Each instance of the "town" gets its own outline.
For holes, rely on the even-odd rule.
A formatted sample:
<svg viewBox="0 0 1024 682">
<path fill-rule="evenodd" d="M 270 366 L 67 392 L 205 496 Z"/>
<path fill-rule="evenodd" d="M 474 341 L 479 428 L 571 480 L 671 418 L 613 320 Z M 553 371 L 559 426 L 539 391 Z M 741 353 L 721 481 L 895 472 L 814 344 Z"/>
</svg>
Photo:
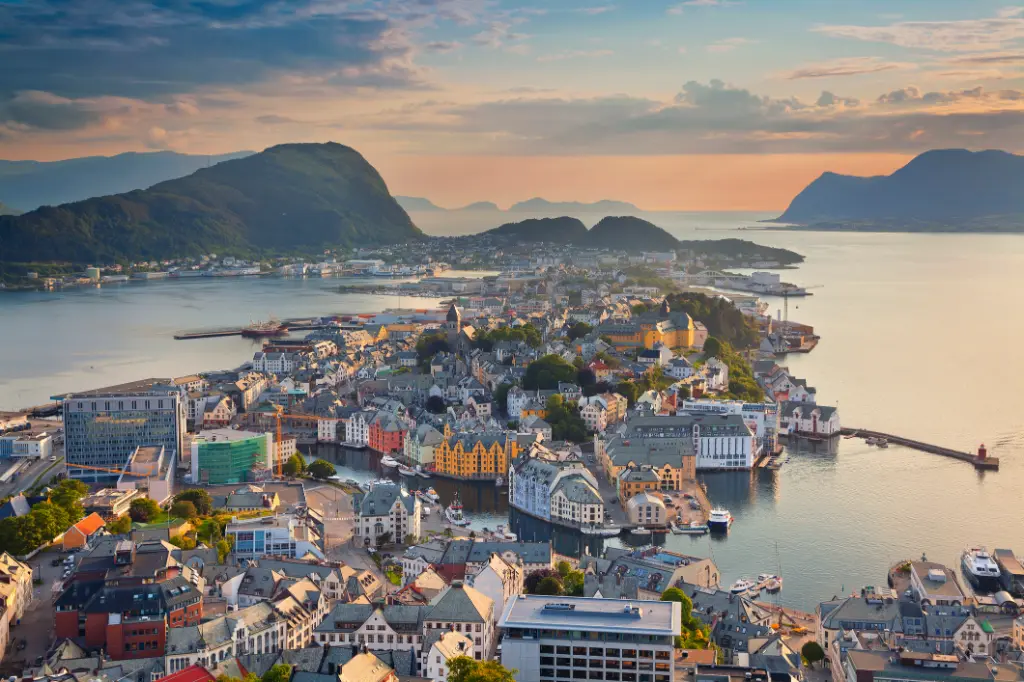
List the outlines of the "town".
<svg viewBox="0 0 1024 682">
<path fill-rule="evenodd" d="M 443 307 L 325 315 L 297 324 L 269 323 L 242 330 L 263 342 L 239 367 L 71 392 L 24 412 L 0 414 L 0 494 L 7 496 L 0 510 L 0 643 L 6 675 L 34 681 L 387 682 L 402 680 L 606 680 L 613 682 L 820 680 L 1020 680 L 1022 675 L 1024 570 L 1010 550 L 967 549 L 958 572 L 926 558 L 900 561 L 879 582 L 798 611 L 772 600 L 784 587 L 783 575 L 768 573 L 726 584 L 713 557 L 681 553 L 661 547 L 667 535 L 728 535 L 735 518 L 710 497 L 699 476 L 715 471 L 745 475 L 786 466 L 786 445 L 803 441 L 827 447 L 844 433 L 837 408 L 819 402 L 816 389 L 785 366 L 785 354 L 810 351 L 819 340 L 811 327 L 788 320 L 788 297 L 774 316 L 756 296 L 691 286 L 692 274 L 724 267 L 780 267 L 771 254 L 680 251 L 627 255 L 557 246 L 517 245 L 476 237 L 432 240 L 430 247 L 365 250 L 312 266 L 384 277 L 424 276 L 385 287 L 391 294 L 444 296 Z M 620 540 L 597 553 L 560 554 L 551 541 L 524 537 L 512 517 L 590 537 Z M 480 528 L 459 492 L 486 488 L 507 494 L 510 519 L 494 528 Z M 377 478 L 363 483 L 339 474 L 330 452 L 360 453 Z M 310 275 L 309 264 L 277 263 L 281 276 Z M 483 277 L 443 276 L 451 268 L 498 271 Z M 261 266 L 221 259 L 221 272 Z"/>
</svg>

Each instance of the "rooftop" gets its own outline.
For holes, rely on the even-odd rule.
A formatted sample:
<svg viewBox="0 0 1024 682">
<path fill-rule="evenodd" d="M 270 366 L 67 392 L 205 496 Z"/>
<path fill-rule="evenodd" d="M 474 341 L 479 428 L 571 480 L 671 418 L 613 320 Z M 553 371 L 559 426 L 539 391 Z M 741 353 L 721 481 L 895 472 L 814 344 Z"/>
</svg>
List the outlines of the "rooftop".
<svg viewBox="0 0 1024 682">
<path fill-rule="evenodd" d="M 558 630 L 578 630 L 602 632 L 623 632 L 663 636 L 680 635 L 680 606 L 677 602 L 643 601 L 573 597 L 557 597 L 534 595 L 514 595 L 498 623 L 500 627 L 539 628 Z"/>
</svg>

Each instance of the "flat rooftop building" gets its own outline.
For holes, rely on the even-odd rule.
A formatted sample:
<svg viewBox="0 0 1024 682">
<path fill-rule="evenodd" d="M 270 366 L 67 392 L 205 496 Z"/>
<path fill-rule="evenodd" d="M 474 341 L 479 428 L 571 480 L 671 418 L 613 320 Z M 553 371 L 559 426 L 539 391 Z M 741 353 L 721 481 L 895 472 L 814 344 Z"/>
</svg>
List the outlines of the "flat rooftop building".
<svg viewBox="0 0 1024 682">
<path fill-rule="evenodd" d="M 511 598 L 499 622 L 502 638 L 501 662 L 504 667 L 517 670 L 516 680 L 520 682 L 550 682 L 575 679 L 618 679 L 623 672 L 654 682 L 672 682 L 675 671 L 673 648 L 674 637 L 680 634 L 680 605 L 676 602 L 517 595 Z"/>
</svg>

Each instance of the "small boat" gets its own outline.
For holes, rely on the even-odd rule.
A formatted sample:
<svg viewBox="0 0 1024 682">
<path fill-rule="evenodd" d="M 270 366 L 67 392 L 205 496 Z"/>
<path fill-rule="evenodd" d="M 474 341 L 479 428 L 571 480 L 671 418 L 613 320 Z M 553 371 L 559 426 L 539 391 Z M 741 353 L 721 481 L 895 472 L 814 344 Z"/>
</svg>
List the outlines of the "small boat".
<svg viewBox="0 0 1024 682">
<path fill-rule="evenodd" d="M 714 508 L 711 512 L 707 524 L 708 528 L 710 532 L 727 532 L 733 523 L 734 519 L 729 510 L 722 508 Z"/>
<path fill-rule="evenodd" d="M 399 465 L 398 468 L 399 473 L 406 476 L 415 476 L 416 474 L 415 470 L 410 467 L 403 465 Z"/>
<path fill-rule="evenodd" d="M 734 582 L 729 591 L 733 594 L 745 594 L 751 592 L 756 587 L 755 583 L 748 579 L 741 578 Z"/>
<path fill-rule="evenodd" d="M 676 526 L 673 530 L 674 533 L 679 534 L 685 534 L 702 535 L 708 532 L 710 527 L 697 521 L 693 521 L 688 524 L 680 526 Z"/>
<path fill-rule="evenodd" d="M 514 533 L 510 532 L 504 525 L 498 525 L 494 534 L 498 540 L 514 542 L 518 540 L 518 536 Z"/>
<path fill-rule="evenodd" d="M 603 537 L 614 537 L 619 535 L 622 530 L 620 526 L 605 526 L 601 526 L 586 532 Z"/>
<path fill-rule="evenodd" d="M 868 445 L 877 445 L 879 441 L 880 440 L 874 437 L 869 437 L 865 439 L 865 443 Z"/>
<path fill-rule="evenodd" d="M 651 535 L 651 531 L 648 528 L 642 527 L 631 529 L 630 532 L 634 535 L 643 536 L 647 536 Z"/>
<path fill-rule="evenodd" d="M 433 476 L 428 472 L 424 470 L 422 466 L 417 466 L 415 470 L 416 475 L 420 476 L 420 477 L 429 479 Z"/>
<path fill-rule="evenodd" d="M 381 458 L 380 462 L 384 467 L 393 468 L 397 467 L 401 464 L 397 460 L 387 454 Z"/>
<path fill-rule="evenodd" d="M 765 590 L 770 593 L 775 593 L 781 591 L 782 587 L 782 578 L 779 576 L 772 576 L 769 580 L 765 582 L 764 587 Z"/>
<path fill-rule="evenodd" d="M 504 481 L 503 477 L 499 476 L 497 476 L 495 480 L 495 486 L 500 487 L 504 485 Z"/>
<path fill-rule="evenodd" d="M 457 492 L 452 502 L 445 510 L 445 515 L 446 519 L 450 524 L 461 527 L 465 527 L 469 525 L 469 521 L 464 518 L 463 513 L 463 507 L 458 498 Z"/>
<path fill-rule="evenodd" d="M 432 487 L 423 492 L 424 497 L 435 504 L 440 503 L 440 498 L 437 492 L 436 492 Z"/>
</svg>

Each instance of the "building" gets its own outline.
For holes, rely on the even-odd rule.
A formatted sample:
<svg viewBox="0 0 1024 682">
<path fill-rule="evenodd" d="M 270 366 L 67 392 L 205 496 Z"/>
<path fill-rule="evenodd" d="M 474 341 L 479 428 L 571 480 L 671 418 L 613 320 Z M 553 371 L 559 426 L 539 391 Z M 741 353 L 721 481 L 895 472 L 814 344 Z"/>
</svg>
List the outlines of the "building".
<svg viewBox="0 0 1024 682">
<path fill-rule="evenodd" d="M 507 431 L 456 433 L 445 423 L 442 441 L 434 449 L 434 473 L 460 479 L 481 479 L 492 480 L 505 475 L 508 470 L 509 464 L 518 454 L 519 447 L 514 433 Z"/>
<path fill-rule="evenodd" d="M 63 547 L 65 551 L 69 550 L 78 549 L 86 547 L 89 543 L 102 529 L 106 525 L 103 519 L 98 513 L 92 513 L 77 523 L 73 525 L 64 533 L 63 540 Z"/>
<path fill-rule="evenodd" d="M 446 682 L 451 660 L 463 656 L 473 658 L 473 642 L 466 634 L 452 631 L 444 632 L 433 630 L 425 638 L 422 648 L 423 652 L 420 665 L 421 677 L 434 682 Z"/>
<path fill-rule="evenodd" d="M 512 506 L 521 511 L 548 521 L 576 527 L 604 523 L 604 504 L 599 492 L 598 483 L 593 474 L 578 460 L 560 461 L 545 450 L 518 458 L 509 469 L 509 499 Z"/>
<path fill-rule="evenodd" d="M 686 415 L 634 417 L 626 424 L 612 450 L 599 441 L 595 446 L 596 453 L 605 464 L 605 471 L 611 476 L 631 460 L 638 464 L 648 464 L 660 470 L 662 466 L 661 455 L 649 461 L 637 461 L 644 447 L 663 452 L 675 448 L 683 454 L 692 452 L 695 457 L 693 470 L 740 470 L 752 468 L 757 450 L 756 439 L 741 414 L 684 414 Z M 690 471 L 682 471 L 681 476 L 688 476 Z"/>
<path fill-rule="evenodd" d="M 797 435 L 833 437 L 840 435 L 841 427 L 837 408 L 808 402 L 784 401 L 781 405 L 781 419 L 783 431 L 788 434 Z"/>
<path fill-rule="evenodd" d="M 146 496 L 141 491 L 133 489 L 129 490 L 121 490 L 109 488 L 104 488 L 84 498 L 81 503 L 86 514 L 96 513 L 105 519 L 114 520 L 128 513 L 132 500 Z"/>
<path fill-rule="evenodd" d="M 418 498 L 410 494 L 406 488 L 393 484 L 382 483 L 375 485 L 363 497 L 359 504 L 355 526 L 355 535 L 362 539 L 363 545 L 372 546 L 388 541 L 401 543 L 409 536 L 419 539 L 421 532 L 421 516 L 422 506 Z"/>
<path fill-rule="evenodd" d="M 233 520 L 226 525 L 225 536 L 234 536 L 233 552 L 239 559 L 256 558 L 269 555 L 296 558 L 300 558 L 310 554 L 323 559 L 322 539 L 316 528 L 305 518 L 301 519 L 291 515 L 274 515 L 276 516 L 241 520 Z"/>
<path fill-rule="evenodd" d="M 430 424 L 421 424 L 407 435 L 404 446 L 404 456 L 415 466 L 428 467 L 433 464 L 435 457 L 435 450 L 444 439 L 444 435 Z"/>
<path fill-rule="evenodd" d="M 372 411 L 362 411 L 352 414 L 345 424 L 345 444 L 356 447 L 369 445 L 369 432 L 370 424 L 376 414 Z"/>
<path fill-rule="evenodd" d="M 175 461 L 162 446 L 139 446 L 130 456 L 127 464 L 116 484 L 117 489 L 122 491 L 133 490 L 144 490 L 147 496 L 160 504 L 166 503 L 174 494 Z"/>
<path fill-rule="evenodd" d="M 0 556 L 0 599 L 3 603 L 5 611 L 0 617 L 0 621 L 11 621 L 16 624 L 24 615 L 27 606 L 31 603 L 33 596 L 33 571 L 30 565 L 19 561 L 8 553 L 4 552 Z"/>
<path fill-rule="evenodd" d="M 186 422 L 185 400 L 180 388 L 173 385 L 172 379 L 148 379 L 143 381 L 68 395 L 62 398 L 66 458 L 69 476 L 81 479 L 114 481 L 120 474 L 135 448 L 141 445 L 163 446 L 170 457 L 176 458 L 182 451 Z M 102 471 L 79 468 L 74 465 L 97 467 L 108 470 Z"/>
<path fill-rule="evenodd" d="M 922 606 L 962 606 L 965 602 L 965 596 L 953 571 L 941 564 L 923 560 L 911 562 L 910 569 L 911 589 Z"/>
<path fill-rule="evenodd" d="M 636 670 L 653 682 L 672 682 L 675 674 L 674 638 L 680 634 L 680 606 L 677 602 L 643 601 L 625 603 L 615 599 L 591 599 L 580 597 L 551 597 L 532 595 L 515 595 L 504 612 L 499 623 L 502 649 L 500 662 L 505 668 L 517 670 L 515 678 L 518 682 L 548 682 L 556 679 L 616 679 L 625 671 Z"/>
<path fill-rule="evenodd" d="M 630 523 L 645 526 L 663 526 L 668 524 L 668 518 L 666 507 L 659 494 L 647 492 L 641 492 L 629 498 L 625 505 L 628 519 Z"/>
<path fill-rule="evenodd" d="M 904 682 L 909 680 L 921 682 L 989 682 L 1019 679 L 1018 673 L 1011 666 L 980 662 L 962 661 L 955 655 L 910 650 L 896 651 L 880 651 L 852 650 L 847 654 L 841 673 L 844 682 Z"/>
<path fill-rule="evenodd" d="M 616 483 L 621 499 L 628 499 L 628 495 L 621 497 L 624 491 L 638 492 L 646 489 L 682 490 L 685 483 L 696 480 L 696 458 L 691 441 L 681 439 L 669 440 L 615 436 L 607 441 L 596 439 L 595 444 L 596 455 L 603 464 L 603 469 L 611 482 Z M 655 486 L 621 485 L 625 481 L 636 484 L 649 481 L 652 471 L 655 478 Z"/>
<path fill-rule="evenodd" d="M 616 350 L 623 351 L 634 349 L 652 349 L 659 343 L 671 350 L 684 350 L 694 347 L 696 327 L 689 315 L 684 312 L 672 312 L 666 299 L 657 311 L 634 315 L 628 322 L 608 322 L 598 325 L 596 330 L 599 335 L 609 337 Z"/>
<path fill-rule="evenodd" d="M 584 422 L 586 428 L 589 432 L 596 433 L 603 433 L 607 427 L 606 412 L 605 406 L 597 402 L 591 402 L 581 406 L 579 410 L 580 416 Z"/>
<path fill-rule="evenodd" d="M 272 434 L 229 429 L 204 430 L 193 438 L 191 449 L 191 477 L 193 482 L 211 485 L 233 484 L 259 480 L 263 472 L 269 473 L 275 464 L 272 459 L 275 448 Z"/>
<path fill-rule="evenodd" d="M 637 582 L 637 594 L 640 599 L 659 599 L 663 591 L 670 587 L 677 587 L 686 591 L 694 589 L 714 591 L 719 586 L 720 572 L 712 559 L 689 556 L 667 550 L 661 547 L 631 548 L 616 548 L 610 547 L 605 550 L 603 558 L 584 554 L 578 567 L 587 575 L 618 576 L 624 580 L 631 578 Z"/>
<path fill-rule="evenodd" d="M 229 426 L 232 419 L 237 415 L 237 410 L 233 401 L 227 396 L 220 396 L 219 398 L 206 402 L 200 421 L 202 429 L 210 429 L 223 428 Z"/>
<path fill-rule="evenodd" d="M 486 564 L 473 572 L 466 575 L 465 584 L 477 590 L 493 601 L 495 608 L 495 614 L 503 613 L 505 607 L 513 596 L 524 592 L 524 575 L 522 561 L 511 562 L 496 553 L 492 553 Z"/>
<path fill-rule="evenodd" d="M 53 438 L 46 432 L 36 434 L 0 436 L 0 457 L 23 458 L 49 458 L 52 454 Z"/>
<path fill-rule="evenodd" d="M 400 453 L 404 451 L 404 443 L 408 430 L 408 424 L 401 418 L 390 412 L 382 410 L 375 414 L 368 428 L 368 444 L 371 449 L 385 454 L 394 453 Z"/>
<path fill-rule="evenodd" d="M 677 408 L 676 415 L 723 414 L 739 414 L 757 439 L 758 453 L 773 453 L 778 443 L 778 435 L 780 430 L 779 405 L 773 402 L 747 403 L 740 401 L 722 401 L 703 399 L 685 399 Z"/>
</svg>

